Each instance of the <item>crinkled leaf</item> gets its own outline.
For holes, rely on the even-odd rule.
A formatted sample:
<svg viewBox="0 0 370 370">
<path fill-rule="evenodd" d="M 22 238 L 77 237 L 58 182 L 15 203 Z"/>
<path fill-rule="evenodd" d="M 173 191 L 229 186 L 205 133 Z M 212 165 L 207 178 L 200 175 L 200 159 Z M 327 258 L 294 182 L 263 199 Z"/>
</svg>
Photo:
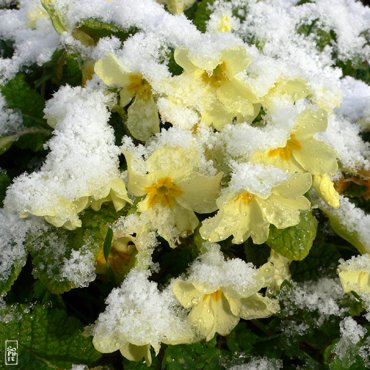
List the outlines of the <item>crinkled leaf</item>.
<svg viewBox="0 0 370 370">
<path fill-rule="evenodd" d="M 316 236 L 318 222 L 311 212 L 307 211 L 300 213 L 300 223 L 294 226 L 283 229 L 278 229 L 272 225 L 270 227 L 270 231 L 269 236 L 266 242 L 270 247 L 285 257 L 291 260 L 303 260 L 308 254 L 313 244 L 313 242 Z"/>
<path fill-rule="evenodd" d="M 10 270 L 5 276 L 0 276 L 0 296 L 1 296 L 8 292 L 19 275 L 21 273 L 22 269 L 26 263 L 27 259 L 27 253 L 26 253 L 19 255 L 13 260 L 11 265 Z"/>
<path fill-rule="evenodd" d="M 73 231 L 68 231 L 63 229 L 50 226 L 45 230 L 30 235 L 26 243 L 26 246 L 32 257 L 32 262 L 34 267 L 33 272 L 34 277 L 38 279 L 47 287 L 49 291 L 55 294 L 60 294 L 77 287 L 75 282 L 68 279 L 63 272 L 64 265 L 70 258 L 73 251 L 78 250 L 81 252 L 91 252 L 95 257 L 99 249 L 103 244 L 107 233 L 108 224 L 115 220 L 118 216 L 112 205 L 107 206 L 103 206 L 100 211 L 96 212 L 90 209 L 86 211 L 82 217 L 82 227 Z"/>
<path fill-rule="evenodd" d="M 27 307 L 23 305 L 15 307 L 6 306 L 0 310 L 0 316 L 8 319 L 4 321 L 0 321 L 0 342 L 2 343 L 0 353 L 0 364 L 3 365 L 4 353 L 4 345 L 5 341 L 10 339 L 18 341 L 18 368 L 31 370 L 70 369 L 73 364 L 82 364 L 92 365 L 102 356 L 94 348 L 89 337 L 83 336 L 83 326 L 79 320 L 73 317 L 68 316 L 63 310 L 41 305 L 37 305 L 33 307 Z"/>
<path fill-rule="evenodd" d="M 197 369 L 214 370 L 223 369 L 220 359 L 222 351 L 216 347 L 216 338 L 208 342 L 202 342 L 193 344 L 170 346 L 166 349 L 163 362 L 166 364 L 166 370 L 183 370 L 187 369 L 192 370 Z"/>
<path fill-rule="evenodd" d="M 328 365 L 330 370 L 362 370 L 368 368 L 364 358 L 360 356 L 361 351 L 361 347 L 364 343 L 363 339 L 356 344 L 354 344 L 349 342 L 348 338 L 345 342 L 341 342 L 344 340 L 335 340 L 335 342 L 324 351 L 324 357 Z M 365 351 L 362 353 L 365 355 Z"/>
</svg>

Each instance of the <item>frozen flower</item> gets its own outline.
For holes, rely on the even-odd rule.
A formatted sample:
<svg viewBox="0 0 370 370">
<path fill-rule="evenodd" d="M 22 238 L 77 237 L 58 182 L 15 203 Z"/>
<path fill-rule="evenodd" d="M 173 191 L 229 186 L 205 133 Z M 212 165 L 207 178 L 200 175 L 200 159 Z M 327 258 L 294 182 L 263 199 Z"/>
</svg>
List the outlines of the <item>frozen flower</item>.
<svg viewBox="0 0 370 370">
<path fill-rule="evenodd" d="M 120 98 L 119 103 L 121 107 L 125 107 L 132 102 L 128 109 L 128 115 L 126 124 L 132 136 L 139 140 L 145 141 L 154 133 L 159 132 L 159 120 L 157 107 L 153 97 L 152 89 L 149 83 L 140 73 L 128 71 L 113 54 L 109 54 L 97 61 L 94 68 L 96 74 L 102 79 L 104 83 L 110 87 L 115 87 L 120 88 Z"/>
<path fill-rule="evenodd" d="M 300 211 L 310 209 L 310 202 L 303 196 L 311 187 L 311 175 L 307 173 L 299 173 L 288 175 L 277 168 L 244 164 L 233 175 L 229 186 L 217 200 L 218 212 L 214 217 L 206 219 L 199 230 L 202 237 L 212 242 L 221 241 L 233 235 L 233 243 L 239 244 L 252 237 L 254 244 L 263 244 L 268 238 L 270 223 L 280 229 L 298 224 L 300 219 Z M 253 173 L 266 189 L 262 192 L 250 181 Z M 236 186 L 234 184 L 242 177 L 241 172 L 250 172 L 251 176 Z M 269 172 L 276 172 L 276 180 L 270 179 Z"/>
<path fill-rule="evenodd" d="M 313 137 L 316 133 L 325 131 L 327 126 L 327 121 L 326 114 L 321 110 L 305 110 L 299 115 L 295 124 L 291 132 L 284 145 L 280 147 L 270 149 L 265 152 L 256 152 L 253 158 L 253 161 L 272 165 L 292 172 L 296 171 L 301 172 L 305 171 L 315 175 L 334 174 L 338 168 L 335 150 L 327 144 Z"/>
<path fill-rule="evenodd" d="M 189 275 L 187 279 L 176 279 L 171 286 L 176 297 L 183 307 L 191 310 L 188 317 L 191 323 L 198 333 L 208 341 L 212 339 L 216 333 L 227 336 L 242 318 L 247 320 L 267 317 L 277 312 L 279 308 L 277 302 L 261 295 L 258 291 L 266 285 L 270 277 L 269 264 L 263 266 L 257 270 L 251 264 L 247 264 L 238 258 L 225 261 L 217 245 L 213 245 L 203 256 L 191 266 Z"/>
<path fill-rule="evenodd" d="M 261 103 L 266 109 L 271 109 L 273 105 L 273 101 L 276 99 L 287 99 L 294 102 L 294 101 L 305 98 L 310 95 L 310 91 L 307 86 L 307 82 L 305 80 L 297 78 L 294 79 L 282 78 L 275 82 L 266 95 L 261 98 Z"/>
<path fill-rule="evenodd" d="M 235 117 L 240 121 L 245 120 L 250 120 L 258 113 L 258 109 L 254 105 L 256 98 L 247 84 L 238 77 L 239 73 L 245 70 L 250 63 L 250 60 L 244 47 L 235 47 L 223 50 L 217 58 L 211 58 L 193 54 L 187 49 L 183 49 L 179 48 L 175 50 L 175 60 L 184 70 L 181 76 L 173 77 L 169 84 L 171 87 L 168 92 L 170 99 L 176 103 L 195 110 L 201 115 L 201 119 L 208 125 L 213 125 L 216 129 L 221 130 L 227 123 L 231 123 Z"/>
<path fill-rule="evenodd" d="M 343 289 L 345 293 L 349 293 L 350 291 L 354 291 L 360 295 L 365 294 L 370 296 L 370 256 L 367 254 L 363 254 L 365 255 L 351 257 L 351 259 L 346 261 L 342 261 L 338 267 L 338 272 L 339 276 Z"/>
<path fill-rule="evenodd" d="M 194 212 L 201 213 L 209 213 L 216 210 L 216 199 L 219 191 L 222 174 L 211 176 L 204 175 L 196 170 L 199 160 L 198 152 L 191 148 L 163 146 L 153 152 L 145 162 L 146 170 L 145 174 L 138 171 L 137 160 L 130 153 L 125 152 L 128 169 L 128 190 L 134 195 L 139 197 L 144 196 L 146 197 L 137 205 L 139 212 L 149 212 L 152 216 L 152 221 L 159 234 L 163 237 L 174 247 L 174 237 L 185 236 L 193 232 L 199 222 Z M 176 231 L 172 234 L 166 231 L 170 226 Z"/>
<path fill-rule="evenodd" d="M 192 343 L 194 335 L 182 312 L 176 305 L 176 301 L 169 290 L 159 291 L 156 283 L 149 281 L 146 273 L 132 270 L 119 288 L 114 289 L 107 298 L 107 308 L 99 317 L 93 330 L 93 343 L 96 349 L 103 353 L 111 353 L 119 349 L 123 356 L 132 361 L 140 361 L 144 358 L 149 367 L 152 360 L 151 351 L 152 346 L 157 355 L 162 342 L 168 344 Z"/>
</svg>

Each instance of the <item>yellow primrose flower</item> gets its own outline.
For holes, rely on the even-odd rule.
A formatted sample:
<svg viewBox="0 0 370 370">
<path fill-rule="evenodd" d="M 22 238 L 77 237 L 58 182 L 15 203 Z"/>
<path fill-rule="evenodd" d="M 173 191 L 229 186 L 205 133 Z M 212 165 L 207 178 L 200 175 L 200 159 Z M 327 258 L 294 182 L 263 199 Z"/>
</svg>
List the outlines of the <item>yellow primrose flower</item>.
<svg viewBox="0 0 370 370">
<path fill-rule="evenodd" d="M 310 209 L 310 202 L 303 196 L 311 187 L 311 175 L 307 173 L 298 173 L 289 175 L 277 168 L 248 164 L 240 164 L 233 175 L 229 186 L 217 200 L 218 212 L 215 216 L 204 220 L 200 229 L 200 233 L 203 238 L 212 242 L 223 241 L 233 234 L 233 243 L 239 244 L 252 237 L 254 244 L 262 244 L 267 240 L 269 232 L 269 225 L 272 224 L 280 229 L 289 227 L 298 224 L 300 211 Z M 239 179 L 249 173 L 245 182 L 238 183 Z M 253 181 L 258 183 L 253 185 Z"/>
<path fill-rule="evenodd" d="M 327 121 L 326 114 L 321 110 L 316 111 L 308 109 L 300 114 L 297 119 L 295 125 L 285 143 L 280 147 L 270 149 L 265 152 L 256 152 L 252 159 L 253 161 L 272 165 L 293 172 L 298 172 L 307 171 L 314 175 L 335 174 L 338 168 L 335 150 L 324 142 L 313 138 L 316 133 L 325 131 L 327 126 Z"/>
<path fill-rule="evenodd" d="M 53 199 L 53 207 L 49 207 L 45 208 L 34 208 L 29 212 L 21 212 L 20 215 L 21 218 L 26 218 L 31 214 L 39 217 L 43 217 L 49 223 L 56 227 L 62 227 L 68 230 L 73 230 L 81 226 L 81 221 L 78 216 L 81 211 L 88 207 L 89 203 L 89 197 L 82 197 L 77 200 L 71 201 L 65 198 Z"/>
<path fill-rule="evenodd" d="M 119 178 L 116 178 L 102 188 L 97 191 L 91 196 L 90 201 L 91 208 L 97 211 L 100 209 L 102 204 L 108 202 L 112 201 L 116 211 L 119 211 L 125 206 L 126 202 L 132 203 L 128 196 L 125 184 L 123 180 Z"/>
<path fill-rule="evenodd" d="M 140 73 L 128 71 L 113 54 L 109 54 L 97 61 L 94 68 L 95 72 L 104 83 L 110 87 L 115 87 L 120 88 L 120 106 L 125 107 L 133 100 L 128 109 L 128 116 L 126 124 L 132 136 L 139 140 L 144 141 L 148 139 L 153 134 L 159 132 L 159 120 L 157 107 L 153 97 L 152 89 L 149 83 Z"/>
<path fill-rule="evenodd" d="M 145 162 L 146 173 L 139 173 L 138 159 L 133 157 L 129 152 L 125 152 L 128 169 L 128 190 L 137 197 L 146 197 L 137 205 L 139 212 L 149 212 L 152 216 L 152 223 L 159 233 L 163 237 L 174 247 L 175 245 L 173 239 L 166 231 L 165 224 L 176 231 L 177 236 L 185 236 L 193 232 L 199 222 L 194 212 L 201 213 L 209 213 L 216 210 L 216 199 L 219 191 L 222 174 L 208 176 L 196 171 L 199 160 L 199 155 L 194 149 L 189 148 L 162 146 L 153 152 Z"/>
<path fill-rule="evenodd" d="M 277 312 L 279 307 L 277 302 L 261 295 L 258 291 L 267 285 L 269 278 L 269 269 L 264 266 L 257 270 L 250 265 L 239 259 L 233 259 L 225 261 L 217 245 L 210 248 L 208 252 L 192 265 L 189 276 L 186 280 L 176 279 L 172 285 L 172 289 L 177 299 L 183 307 L 191 310 L 188 317 L 190 322 L 201 337 L 205 337 L 207 341 L 211 340 L 215 334 L 228 335 L 237 324 L 241 318 L 248 320 L 267 317 Z"/>
<path fill-rule="evenodd" d="M 178 306 L 170 290 L 159 291 L 156 283 L 148 280 L 148 273 L 135 270 L 130 271 L 120 287 L 112 290 L 107 299 L 107 309 L 99 315 L 93 330 L 93 346 L 102 353 L 109 353 L 119 350 L 123 356 L 132 361 L 140 361 L 144 359 L 149 367 L 152 361 L 151 346 L 157 355 L 162 343 L 174 345 L 182 343 L 193 343 L 194 334 L 186 319 L 185 314 Z"/>
<path fill-rule="evenodd" d="M 352 257 L 350 260 L 344 261 L 338 266 L 338 272 L 339 276 L 344 292 L 347 293 L 354 291 L 360 295 L 364 294 L 366 295 L 370 295 L 370 257 L 367 253 L 363 255 L 357 256 Z"/>
<path fill-rule="evenodd" d="M 217 58 L 209 58 L 193 54 L 187 49 L 176 48 L 174 56 L 176 63 L 182 67 L 184 71 L 180 76 L 173 77 L 170 83 L 171 87 L 168 94 L 173 101 L 195 110 L 201 115 L 201 119 L 208 125 L 213 125 L 216 129 L 221 130 L 225 124 L 230 123 L 236 117 L 239 121 L 244 120 L 250 120 L 254 118 L 259 111 L 254 105 L 257 101 L 247 84 L 238 77 L 239 73 L 245 70 L 250 63 L 250 60 L 244 47 L 234 47 L 223 50 Z"/>
</svg>

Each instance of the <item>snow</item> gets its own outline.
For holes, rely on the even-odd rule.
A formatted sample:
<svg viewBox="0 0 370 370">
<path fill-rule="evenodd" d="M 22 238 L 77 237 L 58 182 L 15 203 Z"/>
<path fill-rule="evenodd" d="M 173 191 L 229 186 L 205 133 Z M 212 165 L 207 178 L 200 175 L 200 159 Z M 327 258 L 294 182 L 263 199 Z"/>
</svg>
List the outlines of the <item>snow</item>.
<svg viewBox="0 0 370 370">
<path fill-rule="evenodd" d="M 342 316 L 346 311 L 338 305 L 338 301 L 342 298 L 344 293 L 340 284 L 339 279 L 331 279 L 324 277 L 316 281 L 310 281 L 302 283 L 293 283 L 293 288 L 288 292 L 287 297 L 284 292 L 283 298 L 286 306 L 285 310 L 287 314 L 290 315 L 294 313 L 294 307 L 310 311 L 316 311 L 320 314 L 316 323 L 319 328 L 322 325 L 324 321 L 328 319 L 331 315 Z M 288 327 L 288 332 L 293 329 Z M 287 300 L 292 304 L 287 304 Z M 301 326 L 300 331 L 304 329 Z"/>
<path fill-rule="evenodd" d="M 25 240 L 28 231 L 32 225 L 29 221 L 20 220 L 17 215 L 9 213 L 0 208 L 0 253 L 1 257 L 0 262 L 0 281 L 5 281 L 10 277 L 14 264 L 23 264 L 25 258 L 27 254 L 26 250 L 23 244 Z"/>
<path fill-rule="evenodd" d="M 75 287 L 87 287 L 90 282 L 94 281 L 96 277 L 95 268 L 95 264 L 96 262 L 94 254 L 91 251 L 91 246 L 87 245 L 83 245 L 79 250 L 73 250 L 69 259 L 64 258 L 62 267 L 61 272 L 61 277 L 66 279 L 68 281 L 73 283 Z"/>
<path fill-rule="evenodd" d="M 6 101 L 3 95 L 0 92 L 0 136 L 4 136 L 14 134 L 18 132 L 22 127 L 22 123 L 23 123 L 21 115 L 17 112 L 7 107 Z"/>
<path fill-rule="evenodd" d="M 54 136 L 47 144 L 50 152 L 40 170 L 29 175 L 24 174 L 15 179 L 7 192 L 7 196 L 4 203 L 6 208 L 23 215 L 32 214 L 60 219 L 62 224 L 67 223 L 79 224 L 76 214 L 81 206 L 72 202 L 82 201 L 85 197 L 94 196 L 99 200 L 99 195 L 112 180 L 121 177 L 118 168 L 118 161 L 119 149 L 114 144 L 114 136 L 112 128 L 107 124 L 109 117 L 105 104 L 106 99 L 100 92 L 66 86 L 58 91 L 51 100 L 47 102 L 45 113 L 51 125 L 55 125 Z"/>
<path fill-rule="evenodd" d="M 60 44 L 58 35 L 54 29 L 50 20 L 46 13 L 44 13 L 40 4 L 37 0 L 21 0 L 19 9 L 12 10 L 4 9 L 0 9 L 0 38 L 14 42 L 14 55 L 10 58 L 0 58 L 0 83 L 4 83 L 15 75 L 21 67 L 30 65 L 36 63 L 40 65 L 50 60 L 53 53 Z"/>
<path fill-rule="evenodd" d="M 271 194 L 273 187 L 288 179 L 288 172 L 272 166 L 266 166 L 258 164 L 243 163 L 231 162 L 232 172 L 232 177 L 229 184 L 228 192 L 234 192 L 247 191 L 253 194 L 256 194 L 265 199 Z"/>
<path fill-rule="evenodd" d="M 253 291 L 254 287 L 261 285 L 260 277 L 257 270 L 255 268 L 251 263 L 246 263 L 242 260 L 238 258 L 229 259 L 225 261 L 223 254 L 220 251 L 219 245 L 211 243 L 206 243 L 205 248 L 207 249 L 206 253 L 202 254 L 190 267 L 188 274 L 188 280 L 205 285 L 210 291 L 217 290 L 221 287 L 226 288 L 231 288 L 243 296 L 251 289 Z"/>
<path fill-rule="evenodd" d="M 185 315 L 175 304 L 175 300 L 170 290 L 159 291 L 156 283 L 149 281 L 146 273 L 135 270 L 132 270 L 123 282 L 121 287 L 112 290 L 106 301 L 107 307 L 104 313 L 100 314 L 94 329 L 94 339 L 97 343 L 107 337 L 111 338 L 109 346 L 112 347 L 112 351 L 116 350 L 123 344 L 128 342 L 137 345 L 142 345 L 151 344 L 158 354 L 161 341 L 171 340 L 181 342 L 181 339 L 191 337 L 192 333 L 190 328 L 184 319 Z"/>
<path fill-rule="evenodd" d="M 251 359 L 247 362 L 241 365 L 236 365 L 229 368 L 229 370 L 278 370 L 283 368 L 283 362 L 280 360 L 274 359 L 270 359 L 265 357 L 259 358 L 261 357 L 256 357 Z"/>
</svg>

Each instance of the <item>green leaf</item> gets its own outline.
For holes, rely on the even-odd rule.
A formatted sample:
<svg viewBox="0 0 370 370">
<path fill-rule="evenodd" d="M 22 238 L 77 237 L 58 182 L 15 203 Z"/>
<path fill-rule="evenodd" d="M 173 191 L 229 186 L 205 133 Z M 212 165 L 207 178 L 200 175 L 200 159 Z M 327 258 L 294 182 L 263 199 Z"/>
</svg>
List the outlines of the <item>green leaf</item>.
<svg viewBox="0 0 370 370">
<path fill-rule="evenodd" d="M 0 137 L 0 155 L 1 155 L 6 152 L 17 139 L 17 136 L 15 135 L 8 135 L 10 136 L 6 136 Z"/>
<path fill-rule="evenodd" d="M 290 260 L 303 260 L 308 254 L 313 244 L 313 242 L 316 236 L 318 222 L 311 212 L 307 211 L 300 213 L 300 220 L 299 224 L 285 229 L 278 229 L 272 225 L 270 227 L 270 232 L 266 244 L 276 251 Z"/>
<path fill-rule="evenodd" d="M 59 13 L 55 7 L 54 2 L 55 4 L 55 0 L 41 0 L 41 3 L 44 8 L 49 15 L 49 16 L 56 31 L 61 34 L 61 33 L 69 31 L 62 17 Z"/>
<path fill-rule="evenodd" d="M 44 99 L 26 83 L 25 74 L 19 73 L 11 80 L 0 89 L 5 98 L 9 108 L 21 113 L 25 129 L 13 135 L 17 139 L 16 146 L 25 149 L 30 149 L 34 151 L 39 151 L 43 149 L 43 145 L 50 136 L 51 130 L 47 124 L 43 117 L 43 111 L 45 103 Z"/>
<path fill-rule="evenodd" d="M 0 367 L 5 368 L 4 360 L 5 340 L 18 340 L 18 368 L 31 370 L 70 369 L 73 364 L 81 364 L 92 365 L 102 356 L 93 347 L 90 338 L 83 335 L 83 326 L 80 321 L 75 318 L 67 316 L 64 310 L 53 308 L 43 305 L 37 305 L 33 307 L 22 305 L 15 306 L 6 306 L 0 310 L 1 317 L 7 317 L 7 320 L 0 322 L 0 343 L 2 343 L 0 353 Z"/>
<path fill-rule="evenodd" d="M 80 280 L 79 275 L 72 279 L 65 275 L 65 268 L 68 268 L 73 251 L 79 251 L 82 257 L 89 252 L 96 256 L 101 245 L 103 245 L 107 232 L 108 224 L 117 219 L 118 215 L 110 204 L 102 207 L 100 211 L 96 212 L 90 209 L 85 212 L 82 217 L 82 227 L 72 231 L 67 230 L 50 226 L 45 230 L 31 234 L 26 242 L 26 247 L 31 255 L 34 268 L 32 273 L 34 277 L 40 280 L 47 288 L 51 292 L 55 294 L 61 294 L 79 286 L 78 283 Z"/>
<path fill-rule="evenodd" d="M 206 32 L 206 26 L 211 14 L 210 6 L 213 5 L 215 0 L 203 0 L 199 2 L 197 10 L 195 11 L 195 15 L 193 21 L 194 25 L 202 32 Z"/>
<path fill-rule="evenodd" d="M 13 56 L 14 50 L 14 43 L 8 40 L 0 40 L 0 58 L 10 58 Z"/>
<path fill-rule="evenodd" d="M 340 218 L 337 214 L 327 207 L 321 207 L 320 209 L 328 216 L 331 227 L 335 233 L 355 247 L 361 254 L 368 253 L 368 249 L 360 239 L 358 233 L 354 231 L 349 230 L 347 226 L 341 222 Z"/>
<path fill-rule="evenodd" d="M 192 370 L 196 369 L 213 370 L 223 369 L 220 363 L 221 361 L 222 351 L 216 347 L 216 338 L 208 342 L 201 342 L 193 344 L 184 345 L 168 346 L 165 352 L 164 361 L 166 370 L 185 370 L 187 369 Z"/>
<path fill-rule="evenodd" d="M 100 38 L 105 37 L 110 37 L 114 36 L 118 38 L 122 41 L 126 40 L 128 37 L 137 32 L 136 28 L 131 28 L 127 30 L 123 29 L 117 25 L 112 23 L 107 23 L 95 18 L 89 18 L 81 21 L 76 28 L 74 32 L 82 32 L 89 37 L 96 43 L 98 42 Z"/>
<path fill-rule="evenodd" d="M 104 246 L 103 247 L 105 260 L 108 261 L 108 259 L 112 245 L 113 233 L 112 229 L 109 226 L 108 228 L 104 242 Z"/>
<path fill-rule="evenodd" d="M 3 201 L 5 197 L 7 187 L 10 185 L 11 181 L 7 173 L 0 170 L 0 208 L 3 207 Z"/>
<path fill-rule="evenodd" d="M 12 262 L 9 273 L 7 273 L 4 278 L 4 276 L 0 276 L 0 296 L 2 296 L 10 290 L 15 281 L 18 277 L 26 263 L 27 259 L 27 253 L 23 253 L 25 254 L 21 254 L 15 258 Z M 8 248 L 11 247 L 10 245 Z"/>
</svg>

